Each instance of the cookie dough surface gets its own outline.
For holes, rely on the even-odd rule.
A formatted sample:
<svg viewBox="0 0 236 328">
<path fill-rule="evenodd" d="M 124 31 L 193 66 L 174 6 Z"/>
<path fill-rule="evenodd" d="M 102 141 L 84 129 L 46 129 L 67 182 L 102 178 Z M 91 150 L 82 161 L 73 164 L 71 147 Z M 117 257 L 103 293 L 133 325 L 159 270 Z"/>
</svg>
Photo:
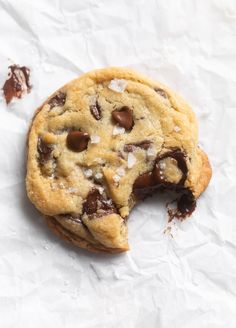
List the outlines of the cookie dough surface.
<svg viewBox="0 0 236 328">
<path fill-rule="evenodd" d="M 196 118 L 190 107 L 180 97 L 166 87 L 131 70 L 119 68 L 108 68 L 90 72 L 66 85 L 49 98 L 37 112 L 33 120 L 28 139 L 28 156 L 26 186 L 29 198 L 45 217 L 50 227 L 59 235 L 74 244 L 92 251 L 111 252 L 119 252 L 128 250 L 127 231 L 127 218 L 134 204 L 154 190 L 161 188 L 176 189 L 189 196 L 192 202 L 202 193 L 208 184 L 211 176 L 211 168 L 206 155 L 198 146 L 198 131 Z"/>
</svg>

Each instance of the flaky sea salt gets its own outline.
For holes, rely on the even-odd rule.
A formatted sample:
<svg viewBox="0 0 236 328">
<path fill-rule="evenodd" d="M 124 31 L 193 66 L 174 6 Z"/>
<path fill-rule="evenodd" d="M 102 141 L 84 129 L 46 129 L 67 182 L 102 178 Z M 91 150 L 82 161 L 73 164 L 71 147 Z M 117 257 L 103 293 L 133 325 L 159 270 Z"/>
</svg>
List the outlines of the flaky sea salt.
<svg viewBox="0 0 236 328">
<path fill-rule="evenodd" d="M 113 135 L 118 135 L 126 133 L 125 132 L 125 128 L 123 127 L 115 126 L 113 129 Z"/>
<path fill-rule="evenodd" d="M 112 80 L 111 80 L 108 86 L 109 89 L 119 93 L 125 92 L 124 91 L 126 88 L 128 84 L 128 81 L 127 81 L 123 79 L 114 79 Z"/>
<path fill-rule="evenodd" d="M 88 169 L 84 170 L 84 173 L 87 178 L 91 177 L 93 175 L 93 171 L 91 169 Z"/>
<path fill-rule="evenodd" d="M 178 126 L 175 126 L 174 129 L 175 132 L 180 132 L 181 130 L 182 129 Z"/>
<path fill-rule="evenodd" d="M 164 170 L 166 168 L 166 164 L 167 163 L 161 162 L 158 164 L 161 170 Z"/>
<path fill-rule="evenodd" d="M 96 135 L 91 135 L 90 139 L 92 144 L 98 144 L 100 141 L 100 136 Z"/>
<path fill-rule="evenodd" d="M 133 154 L 129 152 L 128 155 L 127 166 L 128 168 L 132 168 L 135 164 L 136 162 L 136 158 Z"/>
<path fill-rule="evenodd" d="M 97 188 L 100 194 L 102 195 L 104 191 L 104 188 L 100 186 L 97 187 Z"/>
<path fill-rule="evenodd" d="M 67 193 L 75 193 L 79 190 L 77 188 L 69 187 L 67 191 L 69 192 Z"/>
<path fill-rule="evenodd" d="M 101 179 L 103 177 L 102 173 L 99 172 L 95 174 L 95 178 L 97 179 Z"/>
<path fill-rule="evenodd" d="M 123 167 L 121 167 L 116 170 L 117 174 L 121 177 L 125 175 L 125 171 Z"/>
<path fill-rule="evenodd" d="M 119 175 L 115 175 L 114 174 L 113 179 L 115 182 L 119 182 L 121 178 Z"/>
<path fill-rule="evenodd" d="M 150 157 L 155 157 L 156 153 L 154 149 L 152 148 L 148 148 L 147 151 L 147 156 Z"/>
</svg>

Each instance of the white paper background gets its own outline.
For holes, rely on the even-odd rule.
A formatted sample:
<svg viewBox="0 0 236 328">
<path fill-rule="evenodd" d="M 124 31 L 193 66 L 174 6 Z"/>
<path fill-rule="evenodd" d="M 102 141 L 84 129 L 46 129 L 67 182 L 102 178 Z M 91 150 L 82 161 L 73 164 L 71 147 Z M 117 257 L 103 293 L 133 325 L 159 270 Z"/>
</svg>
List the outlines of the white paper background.
<svg viewBox="0 0 236 328">
<path fill-rule="evenodd" d="M 236 320 L 236 163 L 236 2 L 228 0 L 197 1 L 191 0 L 118 0 L 64 0 L 42 1 L 0 0 L 0 86 L 4 83 L 7 65 L 12 62 L 32 68 L 32 93 L 7 108 L 2 98 L 0 104 L 0 210 L 1 215 L 0 236 L 0 327 L 34 328 L 43 327 L 69 328 L 73 327 L 114 328 L 236 328 Z M 199 201 L 197 209 L 191 218 L 180 224 L 176 223 L 172 228 L 174 238 L 163 233 L 167 223 L 167 217 L 163 199 L 159 202 L 158 197 L 148 200 L 133 211 L 129 223 L 129 232 L 131 251 L 126 254 L 113 256 L 102 256 L 92 255 L 68 245 L 51 234 L 42 222 L 40 216 L 26 198 L 24 183 L 25 170 L 24 155 L 27 130 L 34 111 L 48 95 L 67 82 L 84 72 L 109 65 L 128 66 L 153 77 L 165 83 L 182 94 L 192 106 L 199 119 L 200 127 L 200 143 L 208 153 L 213 166 L 214 174 L 210 186 Z"/>
</svg>

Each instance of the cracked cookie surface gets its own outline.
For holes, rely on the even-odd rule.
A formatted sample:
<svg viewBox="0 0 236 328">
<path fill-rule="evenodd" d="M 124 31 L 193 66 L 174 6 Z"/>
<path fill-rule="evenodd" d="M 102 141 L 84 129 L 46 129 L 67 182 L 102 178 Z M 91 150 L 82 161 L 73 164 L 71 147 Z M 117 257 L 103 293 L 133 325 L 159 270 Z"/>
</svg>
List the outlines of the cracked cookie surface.
<svg viewBox="0 0 236 328">
<path fill-rule="evenodd" d="M 28 139 L 28 157 L 26 182 L 28 195 L 31 201 L 44 216 L 54 232 L 75 245 L 97 252 L 120 252 L 128 250 L 127 231 L 127 218 L 134 204 L 154 191 L 160 189 L 176 191 L 180 194 L 176 216 L 187 216 L 195 207 L 196 200 L 207 186 L 211 177 L 211 169 L 207 156 L 198 146 L 198 134 L 197 123 L 194 113 L 181 97 L 166 87 L 131 70 L 120 68 L 108 68 L 90 72 L 64 86 L 48 99 L 37 112 L 33 120 Z"/>
</svg>

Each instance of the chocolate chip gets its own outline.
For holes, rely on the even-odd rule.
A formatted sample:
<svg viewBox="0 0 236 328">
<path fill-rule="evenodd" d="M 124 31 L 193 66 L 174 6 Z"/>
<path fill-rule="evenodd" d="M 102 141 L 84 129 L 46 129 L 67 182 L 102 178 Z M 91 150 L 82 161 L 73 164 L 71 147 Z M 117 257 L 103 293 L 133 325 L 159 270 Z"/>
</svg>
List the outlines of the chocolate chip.
<svg viewBox="0 0 236 328">
<path fill-rule="evenodd" d="M 115 122 L 118 123 L 119 126 L 123 127 L 127 130 L 130 130 L 133 126 L 134 122 L 133 121 L 133 113 L 132 111 L 129 107 L 125 106 L 124 106 L 119 109 L 117 109 L 112 112 L 112 117 Z"/>
<path fill-rule="evenodd" d="M 29 93 L 32 87 L 29 82 L 30 76 L 30 69 L 24 66 L 21 67 L 17 65 L 12 65 L 8 67 L 9 69 L 9 77 L 4 84 L 3 89 L 4 94 L 6 101 L 7 105 L 13 98 L 14 97 L 21 98 L 24 93 Z"/>
<path fill-rule="evenodd" d="M 53 150 L 53 145 L 51 144 L 46 143 L 40 136 L 38 139 L 37 148 L 39 155 L 39 160 L 40 164 L 43 164 L 50 159 L 51 153 Z"/>
<path fill-rule="evenodd" d="M 90 139 L 88 133 L 86 133 L 76 130 L 78 131 L 70 131 L 67 136 L 66 142 L 69 149 L 75 152 L 80 152 L 86 149 L 87 149 L 88 143 Z"/>
<path fill-rule="evenodd" d="M 101 115 L 101 108 L 97 100 L 96 103 L 90 106 L 90 111 L 93 116 L 96 120 L 100 120 L 102 116 Z"/>
<path fill-rule="evenodd" d="M 92 189 L 89 193 L 85 202 L 83 206 L 83 212 L 89 215 L 91 215 L 95 213 L 100 210 L 102 211 L 109 212 L 114 212 L 116 211 L 111 199 L 107 199 L 103 197 L 104 196 L 100 194 L 98 189 Z"/>
<path fill-rule="evenodd" d="M 134 151 L 136 147 L 141 148 L 145 150 L 146 150 L 150 147 L 151 141 L 147 140 L 145 140 L 143 141 L 138 143 L 134 143 L 126 144 L 124 147 L 124 151 L 128 152 L 132 152 Z"/>
<path fill-rule="evenodd" d="M 59 91 L 56 95 L 49 100 L 48 103 L 50 105 L 50 109 L 51 109 L 56 106 L 62 107 L 63 106 L 64 106 L 66 99 L 66 94 L 63 92 Z"/>
<path fill-rule="evenodd" d="M 168 99 L 166 98 L 168 98 L 166 93 L 163 89 L 159 88 L 154 88 L 154 89 L 158 94 L 164 98 Z"/>
</svg>

